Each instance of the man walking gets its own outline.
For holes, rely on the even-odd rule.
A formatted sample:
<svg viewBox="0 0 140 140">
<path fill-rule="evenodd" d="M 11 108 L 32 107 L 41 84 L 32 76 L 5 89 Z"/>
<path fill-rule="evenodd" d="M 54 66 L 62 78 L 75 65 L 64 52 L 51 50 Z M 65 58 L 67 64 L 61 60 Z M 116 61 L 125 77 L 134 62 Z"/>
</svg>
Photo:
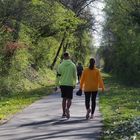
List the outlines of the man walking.
<svg viewBox="0 0 140 140">
<path fill-rule="evenodd" d="M 83 67 L 81 63 L 79 62 L 77 66 L 77 70 L 78 82 L 80 82 L 81 74 L 82 76 Z"/>
<path fill-rule="evenodd" d="M 70 116 L 70 112 L 69 110 L 72 102 L 73 94 L 73 90 L 76 84 L 77 78 L 77 73 L 76 66 L 70 59 L 69 53 L 65 52 L 63 55 L 63 59 L 64 58 L 61 64 L 59 65 L 58 70 L 58 74 L 57 74 L 60 87 L 61 91 L 62 103 L 62 108 L 63 112 L 62 117 L 67 117 L 69 120 Z"/>
</svg>

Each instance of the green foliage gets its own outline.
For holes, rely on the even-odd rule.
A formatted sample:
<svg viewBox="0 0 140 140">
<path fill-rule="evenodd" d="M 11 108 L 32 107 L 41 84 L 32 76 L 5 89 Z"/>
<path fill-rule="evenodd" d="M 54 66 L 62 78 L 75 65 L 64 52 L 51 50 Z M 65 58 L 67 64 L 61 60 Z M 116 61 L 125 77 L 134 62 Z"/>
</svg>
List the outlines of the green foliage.
<svg viewBox="0 0 140 140">
<path fill-rule="evenodd" d="M 28 91 L 24 92 L 23 92 L 19 94 L 13 94 L 11 95 L 5 94 L 2 96 L 0 96 L 0 124 L 7 120 L 14 114 L 18 112 L 22 109 L 29 105 L 35 101 L 40 99 L 41 98 L 43 97 L 41 96 L 47 96 L 51 91 L 52 93 L 52 83 L 48 83 L 48 86 L 47 87 L 37 88 L 35 86 L 37 85 L 34 85 L 34 90 L 33 88 L 31 91 L 31 89 L 27 92 Z"/>
<path fill-rule="evenodd" d="M 39 86 L 46 86 L 47 77 L 53 71 L 49 71 L 49 74 L 43 69 L 48 69 L 51 65 L 58 49 L 61 43 L 64 34 L 65 32 L 65 40 L 62 45 L 64 50 L 61 50 L 59 56 L 58 54 L 56 65 L 60 62 L 62 53 L 67 50 L 70 51 L 74 61 L 78 61 L 78 59 L 84 62 L 85 57 L 88 53 L 90 40 L 90 36 L 88 31 L 79 27 L 87 24 L 87 21 L 82 19 L 78 18 L 72 10 L 66 9 L 63 5 L 56 1 L 32 0 L 33 1 L 23 0 L 13 0 L 15 1 L 8 0 L 0 1 L 0 80 L 0 93 L 1 95 L 8 94 L 6 95 L 13 94 L 23 92 L 27 90 L 32 89 L 32 86 L 35 85 L 39 88 Z M 83 52 L 85 55 L 81 55 Z M 45 76 L 43 75 L 48 74 Z"/>
<path fill-rule="evenodd" d="M 138 22 L 137 18 L 139 15 L 139 11 L 140 3 L 136 1 L 134 2 L 130 1 L 130 0 L 126 1 L 126 0 L 122 2 L 117 0 L 106 0 L 106 6 L 105 11 L 107 15 L 107 19 L 104 28 L 104 37 L 103 44 L 101 45 L 105 46 L 101 48 L 102 55 L 105 61 L 105 65 L 104 70 L 115 73 L 116 74 L 118 78 L 122 79 L 125 83 L 132 84 L 139 84 L 140 80 L 138 77 L 140 76 L 140 60 L 139 62 L 140 56 L 140 46 L 139 48 L 140 40 L 140 32 L 139 34 L 140 27 L 139 20 Z M 133 13 L 137 13 L 138 14 L 133 14 Z"/>
<path fill-rule="evenodd" d="M 46 87 L 55 84 L 55 72 L 49 69 L 60 45 L 62 43 L 62 49 L 58 55 L 56 64 L 55 69 L 60 62 L 63 51 L 70 51 L 73 60 L 76 62 L 80 60 L 84 62 L 84 60 L 88 54 L 89 50 L 90 37 L 89 32 L 86 28 L 88 21 L 85 19 L 81 19 L 76 16 L 74 12 L 66 8 L 56 0 L 4 0 L 0 0 L 0 120 L 5 118 L 11 114 L 16 112 L 23 107 L 31 103 L 42 96 L 46 94 Z M 63 43 L 61 42 L 63 37 L 66 37 Z M 84 55 L 81 54 L 84 53 Z"/>
<path fill-rule="evenodd" d="M 91 53 L 90 50 L 91 39 L 92 41 L 91 36 L 87 31 L 82 30 L 80 31 L 77 33 L 76 33 L 75 37 L 78 41 L 79 42 L 75 41 L 74 44 L 74 48 L 75 52 L 74 50 L 75 61 L 78 60 L 82 62 L 84 65 L 86 61 L 86 59 L 90 54 Z"/>
</svg>

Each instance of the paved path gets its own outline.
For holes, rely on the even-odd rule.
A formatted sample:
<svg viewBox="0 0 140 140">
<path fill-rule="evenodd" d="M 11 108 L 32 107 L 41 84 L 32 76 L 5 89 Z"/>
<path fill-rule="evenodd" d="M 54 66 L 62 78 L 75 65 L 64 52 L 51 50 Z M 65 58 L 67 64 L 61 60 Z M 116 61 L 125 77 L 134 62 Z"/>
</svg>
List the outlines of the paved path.
<svg viewBox="0 0 140 140">
<path fill-rule="evenodd" d="M 21 113 L 19 113 L 15 116 L 9 121 L 5 124 L 0 126 L 0 140 L 95 140 L 99 139 L 102 126 L 101 119 L 101 118 L 98 107 L 96 109 L 95 118 L 92 120 L 86 120 L 85 117 L 86 112 L 84 106 L 84 94 L 82 97 L 78 97 L 74 95 L 73 103 L 70 110 L 71 114 L 71 118 L 69 120 L 61 118 L 61 100 L 60 95 L 59 93 L 55 93 L 36 102 L 31 105 L 23 110 Z"/>
</svg>

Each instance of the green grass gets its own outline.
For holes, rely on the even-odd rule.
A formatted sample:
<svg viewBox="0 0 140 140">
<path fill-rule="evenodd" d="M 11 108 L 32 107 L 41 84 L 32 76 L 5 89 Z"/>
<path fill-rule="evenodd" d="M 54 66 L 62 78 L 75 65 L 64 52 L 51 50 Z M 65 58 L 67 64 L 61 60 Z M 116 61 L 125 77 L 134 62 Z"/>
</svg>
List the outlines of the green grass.
<svg viewBox="0 0 140 140">
<path fill-rule="evenodd" d="M 46 71 L 48 72 L 47 74 L 43 73 L 41 74 L 42 76 L 38 77 L 41 79 L 34 81 L 36 80 L 30 81 L 27 79 L 24 80 L 24 85 L 25 89 L 24 92 L 10 93 L 0 93 L 0 124 L 5 122 L 6 121 L 14 114 L 20 111 L 24 108 L 32 103 L 37 100 L 43 97 L 44 96 L 46 96 L 52 92 L 53 87 L 55 83 L 55 74 L 52 72 L 48 70 Z"/>
<path fill-rule="evenodd" d="M 100 94 L 100 108 L 103 115 L 104 121 L 103 120 L 105 127 L 104 125 L 104 130 L 102 138 L 102 140 L 127 140 L 138 140 L 140 137 L 140 88 L 130 87 L 128 87 L 119 82 L 109 75 L 103 73 L 105 84 L 108 90 L 104 93 L 106 94 Z"/>
<path fill-rule="evenodd" d="M 44 87 L 43 89 L 43 87 L 39 89 L 33 90 L 29 92 L 23 93 L 15 94 L 4 96 L 0 98 L 0 123 L 4 122 L 5 120 L 9 119 L 10 116 L 18 112 L 35 101 L 41 98 L 42 97 L 47 95 L 50 94 L 52 89 L 50 85 L 49 87 Z"/>
</svg>

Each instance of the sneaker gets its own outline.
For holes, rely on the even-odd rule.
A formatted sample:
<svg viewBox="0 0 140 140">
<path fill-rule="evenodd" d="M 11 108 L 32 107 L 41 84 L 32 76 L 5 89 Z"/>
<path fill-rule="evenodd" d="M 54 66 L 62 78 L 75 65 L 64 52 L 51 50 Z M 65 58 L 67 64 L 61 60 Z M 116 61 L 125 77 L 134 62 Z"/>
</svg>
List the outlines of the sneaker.
<svg viewBox="0 0 140 140">
<path fill-rule="evenodd" d="M 71 118 L 70 117 L 70 113 L 69 109 L 65 109 L 67 110 L 65 111 L 67 119 Z"/>
<path fill-rule="evenodd" d="M 66 116 L 66 114 L 62 114 L 62 118 L 65 118 Z"/>
<path fill-rule="evenodd" d="M 89 115 L 91 111 L 90 109 L 87 110 L 86 119 L 89 119 Z"/>
<path fill-rule="evenodd" d="M 93 113 L 90 117 L 90 119 L 93 119 Z"/>
</svg>

